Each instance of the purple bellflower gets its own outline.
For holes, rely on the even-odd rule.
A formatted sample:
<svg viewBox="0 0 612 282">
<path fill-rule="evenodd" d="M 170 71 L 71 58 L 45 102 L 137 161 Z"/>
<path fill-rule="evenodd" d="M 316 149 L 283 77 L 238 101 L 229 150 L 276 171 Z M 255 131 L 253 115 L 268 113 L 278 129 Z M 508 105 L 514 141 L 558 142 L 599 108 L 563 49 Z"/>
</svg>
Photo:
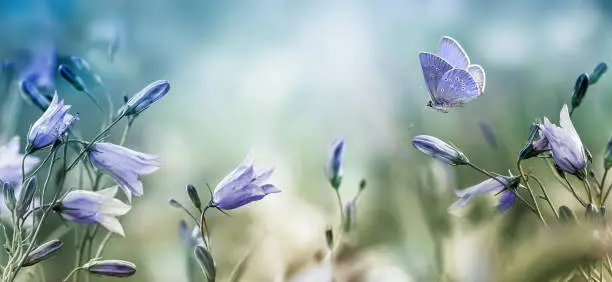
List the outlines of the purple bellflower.
<svg viewBox="0 0 612 282">
<path fill-rule="evenodd" d="M 110 231 L 125 237 L 124 231 L 119 221 L 116 217 L 125 214 L 130 210 L 131 206 L 125 204 L 119 200 L 114 198 L 117 191 L 117 186 L 105 189 L 96 192 L 83 190 L 76 190 L 69 192 L 54 210 L 58 211 L 64 218 L 79 223 L 95 223 L 103 226 Z"/>
<path fill-rule="evenodd" d="M 333 142 L 328 155 L 328 159 L 325 171 L 327 177 L 330 183 L 334 189 L 339 189 L 343 176 L 343 172 L 342 165 L 344 153 L 344 140 L 340 139 Z"/>
<path fill-rule="evenodd" d="M 104 171 L 115 180 L 131 202 L 131 195 L 139 197 L 143 195 L 143 187 L 142 183 L 139 179 L 140 176 L 152 173 L 159 169 L 160 165 L 156 160 L 156 155 L 147 154 L 135 151 L 115 144 L 101 142 L 94 144 L 89 154 L 89 159 L 94 166 Z"/>
<path fill-rule="evenodd" d="M 0 148 L 0 182 L 7 182 L 13 184 L 20 184 L 22 179 L 22 162 L 24 155 L 19 153 L 20 145 L 20 138 L 16 135 L 5 145 Z M 24 169 L 26 174 L 31 171 L 34 167 L 40 163 L 40 158 L 33 156 L 27 156 L 24 165 Z"/>
<path fill-rule="evenodd" d="M 33 125 L 28 134 L 28 142 L 29 150 L 36 150 L 53 144 L 61 137 L 75 120 L 78 120 L 78 116 L 74 116 L 68 113 L 68 110 L 72 107 L 69 105 L 64 105 L 64 99 L 60 100 L 55 92 L 51 103 L 47 109 Z"/>
<path fill-rule="evenodd" d="M 266 182 L 273 172 L 273 168 L 268 169 L 255 172 L 252 162 L 252 155 L 249 155 L 240 165 L 223 179 L 219 183 L 214 190 L 212 199 L 209 206 L 224 210 L 229 210 L 234 209 L 255 201 L 260 200 L 269 194 L 282 192 L 277 187 L 271 184 L 266 184 Z"/>
<path fill-rule="evenodd" d="M 148 108 L 152 104 L 166 95 L 170 89 L 170 85 L 168 81 L 164 80 L 160 80 L 152 83 L 148 85 L 128 100 L 124 107 L 120 109 L 118 114 L 131 115 L 138 114 Z"/>
<path fill-rule="evenodd" d="M 553 157 L 557 166 L 565 172 L 581 177 L 585 176 L 584 168 L 586 167 L 587 160 L 587 156 L 583 145 L 578 134 L 575 129 L 570 118 L 567 105 L 564 105 L 560 113 L 560 126 L 555 125 L 550 122 L 548 118 L 544 118 L 544 123 L 539 126 L 547 141 L 552 152 Z"/>
<path fill-rule="evenodd" d="M 497 207 L 498 211 L 504 211 L 512 207 L 515 202 L 516 195 L 514 190 L 519 183 L 519 177 L 510 177 L 498 176 L 496 179 L 490 178 L 478 184 L 465 189 L 455 191 L 456 196 L 460 198 L 450 206 L 448 210 L 454 210 L 466 204 L 475 197 L 481 194 L 492 193 L 497 193 L 502 192 Z M 506 189 L 507 185 L 510 189 Z"/>
<path fill-rule="evenodd" d="M 413 146 L 422 152 L 430 156 L 450 165 L 464 165 L 469 163 L 468 158 L 464 154 L 454 147 L 443 141 L 435 137 L 427 135 L 419 135 L 414 138 L 412 142 Z"/>
</svg>

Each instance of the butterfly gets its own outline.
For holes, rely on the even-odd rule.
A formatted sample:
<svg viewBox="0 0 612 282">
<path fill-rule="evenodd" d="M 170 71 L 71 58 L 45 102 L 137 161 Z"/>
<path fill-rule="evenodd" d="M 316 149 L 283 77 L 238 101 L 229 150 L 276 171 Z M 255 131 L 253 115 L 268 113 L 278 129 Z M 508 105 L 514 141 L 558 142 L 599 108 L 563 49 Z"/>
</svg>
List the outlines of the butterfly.
<svg viewBox="0 0 612 282">
<path fill-rule="evenodd" d="M 480 96 L 483 92 L 485 88 L 485 70 L 479 65 L 475 64 L 471 64 L 468 55 L 456 40 L 445 35 L 441 40 L 440 46 L 437 54 L 426 52 L 419 53 L 420 62 L 425 80 L 431 99 L 426 105 L 442 112 L 448 112 L 448 109 L 460 106 Z"/>
</svg>

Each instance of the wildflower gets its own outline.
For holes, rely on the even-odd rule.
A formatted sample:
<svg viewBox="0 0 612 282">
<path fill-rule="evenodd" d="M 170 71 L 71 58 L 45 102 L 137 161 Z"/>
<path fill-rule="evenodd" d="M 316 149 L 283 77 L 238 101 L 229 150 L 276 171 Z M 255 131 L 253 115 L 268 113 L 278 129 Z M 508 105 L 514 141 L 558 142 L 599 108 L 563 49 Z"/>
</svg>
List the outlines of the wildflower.
<svg viewBox="0 0 612 282">
<path fill-rule="evenodd" d="M 136 266 L 132 263 L 127 261 L 119 260 L 96 260 L 91 262 L 84 265 L 88 272 L 95 274 L 106 276 L 115 277 L 128 277 L 134 275 L 136 271 Z"/>
<path fill-rule="evenodd" d="M 464 154 L 454 147 L 435 137 L 426 135 L 419 135 L 414 138 L 412 143 L 415 148 L 428 155 L 450 165 L 464 165 L 469 163 L 468 158 Z"/>
<path fill-rule="evenodd" d="M 455 191 L 456 196 L 460 198 L 450 206 L 448 210 L 453 210 L 466 204 L 475 197 L 481 194 L 502 192 L 497 208 L 500 211 L 505 211 L 514 205 L 516 195 L 514 190 L 519 183 L 519 177 L 511 177 L 499 176 L 494 179 L 490 178 L 474 186 L 464 189 Z M 506 189 L 506 185 L 509 189 Z"/>
<path fill-rule="evenodd" d="M 574 110 L 578 107 L 579 107 L 582 101 L 585 96 L 588 89 L 589 83 L 589 75 L 585 73 L 582 73 L 577 79 L 575 83 L 574 90 L 572 97 L 572 105 L 571 103 L 572 108 L 571 112 L 573 113 Z"/>
<path fill-rule="evenodd" d="M 19 153 L 20 145 L 20 138 L 16 135 L 6 144 L 0 148 L 0 181 L 15 184 L 21 183 L 22 177 L 22 167 L 21 167 L 24 156 L 23 154 Z M 24 170 L 27 175 L 34 167 L 40 163 L 40 158 L 33 156 L 25 156 Z"/>
<path fill-rule="evenodd" d="M 94 223 L 102 225 L 110 231 L 118 234 L 124 237 L 124 230 L 120 223 L 116 217 L 125 214 L 130 210 L 131 206 L 125 204 L 119 200 L 114 198 L 117 191 L 117 187 L 111 187 L 97 192 L 81 190 L 70 191 L 54 209 L 58 212 L 66 219 L 79 223 Z"/>
<path fill-rule="evenodd" d="M 560 113 L 560 126 L 554 125 L 546 118 L 544 118 L 544 124 L 538 126 L 545 136 L 551 149 L 553 157 L 557 166 L 566 172 L 582 177 L 585 175 L 583 170 L 586 166 L 587 158 L 583 145 L 575 129 L 569 116 L 567 105 L 564 105 Z"/>
<path fill-rule="evenodd" d="M 89 159 L 94 166 L 104 171 L 112 177 L 119 185 L 131 202 L 131 195 L 138 196 L 143 196 L 143 188 L 142 183 L 139 179 L 140 176 L 152 173 L 160 167 L 159 163 L 155 161 L 156 155 L 147 154 L 139 152 L 115 144 L 101 142 L 94 144 L 89 154 Z"/>
<path fill-rule="evenodd" d="M 606 62 L 600 62 L 589 76 L 589 81 L 591 85 L 596 83 L 607 70 L 608 67 Z"/>
<path fill-rule="evenodd" d="M 68 110 L 72 107 L 69 105 L 64 105 L 64 100 L 59 100 L 56 92 L 51 102 L 51 103 L 47 109 L 31 128 L 28 134 L 28 145 L 32 151 L 38 149 L 51 145 L 57 141 L 66 131 L 73 122 L 78 119 L 78 116 L 74 116 L 68 113 Z"/>
<path fill-rule="evenodd" d="M 338 189 L 340 187 L 343 175 L 342 163 L 344 154 L 344 140 L 341 139 L 334 141 L 329 151 L 328 160 L 326 168 L 326 174 L 330 183 L 334 189 Z"/>
<path fill-rule="evenodd" d="M 143 89 L 137 93 L 131 98 L 128 101 L 119 111 L 118 115 L 133 115 L 138 114 L 148 108 L 152 104 L 158 100 L 165 96 L 170 89 L 170 85 L 168 81 L 164 80 L 160 80 L 152 83 L 148 85 Z"/>
<path fill-rule="evenodd" d="M 25 267 L 34 265 L 51 257 L 55 255 L 58 250 L 62 248 L 63 244 L 60 240 L 55 239 L 38 246 L 36 249 L 32 250 L 21 265 Z"/>
<path fill-rule="evenodd" d="M 29 80 L 22 80 L 20 87 L 27 101 L 36 106 L 43 111 L 44 111 L 49 107 L 50 103 L 49 99 L 41 93 L 39 89 L 35 85 L 34 83 Z"/>
<path fill-rule="evenodd" d="M 231 210 L 247 204 L 254 201 L 260 200 L 269 194 L 281 192 L 278 188 L 271 184 L 264 184 L 273 172 L 272 168 L 255 173 L 252 163 L 252 158 L 250 154 L 238 167 L 224 178 L 216 187 L 213 193 L 213 197 L 209 205 L 224 210 Z"/>
<path fill-rule="evenodd" d="M 540 154 L 549 150 L 548 142 L 545 137 L 542 133 L 539 128 L 539 123 L 536 122 L 531 124 L 529 137 L 525 145 L 519 153 L 519 160 L 528 159 L 534 157 Z"/>
</svg>

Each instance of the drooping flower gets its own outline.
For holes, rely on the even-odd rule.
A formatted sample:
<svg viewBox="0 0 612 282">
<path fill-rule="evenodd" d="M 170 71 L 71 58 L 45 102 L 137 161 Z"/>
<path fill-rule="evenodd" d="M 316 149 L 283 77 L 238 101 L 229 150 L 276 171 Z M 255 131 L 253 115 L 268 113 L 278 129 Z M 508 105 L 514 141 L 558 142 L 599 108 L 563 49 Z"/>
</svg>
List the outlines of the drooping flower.
<svg viewBox="0 0 612 282">
<path fill-rule="evenodd" d="M 21 183 L 22 177 L 22 167 L 21 167 L 24 155 L 19 152 L 20 146 L 20 138 L 16 135 L 6 144 L 0 148 L 0 182 L 7 182 L 13 184 L 17 184 Z M 34 167 L 40 163 L 40 158 L 33 156 L 27 156 L 24 165 L 24 170 L 27 175 Z"/>
<path fill-rule="evenodd" d="M 93 145 L 89 153 L 89 158 L 92 164 L 99 169 L 103 170 L 117 182 L 130 201 L 132 195 L 139 197 L 143 195 L 143 188 L 142 183 L 139 179 L 140 176 L 152 173 L 159 169 L 160 165 L 156 160 L 156 155 L 147 154 L 135 151 L 115 144 L 101 142 Z"/>
<path fill-rule="evenodd" d="M 72 107 L 69 105 L 64 105 L 64 99 L 60 100 L 55 92 L 51 103 L 47 109 L 37 121 L 32 126 L 28 134 L 28 146 L 33 150 L 43 148 L 56 142 L 66 131 L 73 122 L 78 119 L 78 116 L 74 116 L 68 113 L 68 110 Z"/>
<path fill-rule="evenodd" d="M 414 138 L 412 142 L 413 146 L 422 152 L 430 156 L 450 165 L 464 165 L 469 163 L 468 158 L 464 154 L 454 147 L 439 139 L 435 137 L 427 135 L 419 135 Z"/>
<path fill-rule="evenodd" d="M 277 187 L 271 184 L 266 184 L 266 182 L 273 172 L 273 168 L 259 171 L 256 173 L 252 164 L 252 157 L 250 154 L 238 167 L 224 178 L 216 187 L 213 193 L 213 197 L 210 206 L 225 210 L 231 210 L 263 198 L 268 194 L 281 192 Z"/>
<path fill-rule="evenodd" d="M 130 210 L 131 206 L 125 204 L 119 200 L 114 198 L 117 191 L 117 187 L 111 187 L 97 192 L 82 190 L 75 190 L 68 193 L 54 209 L 58 212 L 66 219 L 79 223 L 93 223 L 101 225 L 110 231 L 118 234 L 124 237 L 124 230 L 116 216 L 125 215 Z"/>
<path fill-rule="evenodd" d="M 567 105 L 564 105 L 560 113 L 560 126 L 554 125 L 546 118 L 544 118 L 544 123 L 538 126 L 546 138 L 552 152 L 553 157 L 557 166 L 567 173 L 574 174 L 580 177 L 584 177 L 585 174 L 583 170 L 585 167 L 587 162 L 587 158 L 584 147 L 570 119 Z"/>
<path fill-rule="evenodd" d="M 325 172 L 328 179 L 330 183 L 334 189 L 338 189 L 340 187 L 343 176 L 343 172 L 342 165 L 344 154 L 344 140 L 340 139 L 333 142 L 329 150 L 328 159 Z"/>
<path fill-rule="evenodd" d="M 519 177 L 511 177 L 499 176 L 494 179 L 490 178 L 474 186 L 460 190 L 455 191 L 456 196 L 460 198 L 450 206 L 448 210 L 453 210 L 465 205 L 475 197 L 482 194 L 502 192 L 497 208 L 500 211 L 504 211 L 512 207 L 515 201 L 515 189 L 519 182 Z M 507 186 L 510 189 L 506 189 Z"/>
<path fill-rule="evenodd" d="M 148 85 L 143 89 L 130 98 L 126 104 L 119 111 L 118 115 L 124 114 L 125 115 L 131 115 L 138 114 L 148 108 L 152 104 L 166 95 L 170 89 L 170 85 L 168 81 L 164 80 L 158 80 Z"/>
</svg>

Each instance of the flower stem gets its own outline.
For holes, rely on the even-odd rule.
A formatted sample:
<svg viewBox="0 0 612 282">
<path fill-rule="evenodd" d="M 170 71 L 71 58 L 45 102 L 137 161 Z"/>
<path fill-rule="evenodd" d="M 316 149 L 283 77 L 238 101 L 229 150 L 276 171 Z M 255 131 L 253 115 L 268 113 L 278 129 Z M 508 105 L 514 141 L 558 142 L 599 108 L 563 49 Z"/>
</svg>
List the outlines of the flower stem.
<svg viewBox="0 0 612 282">
<path fill-rule="evenodd" d="M 600 183 L 599 184 L 600 195 L 599 204 L 603 206 L 605 199 L 607 196 L 609 192 L 609 188 L 606 192 L 604 196 L 604 187 L 609 171 L 609 169 L 606 169 L 602 177 L 602 179 Z"/>
<path fill-rule="evenodd" d="M 68 167 L 66 170 L 68 171 L 72 169 L 78 162 L 83 155 L 91 149 L 91 148 L 95 143 L 97 141 L 116 124 L 123 118 L 123 115 L 122 115 L 118 117 L 110 124 L 93 138 L 91 142 L 86 146 L 83 149 L 75 159 Z"/>
<path fill-rule="evenodd" d="M 210 251 L 212 251 L 208 243 L 207 236 L 210 237 L 210 234 L 207 225 L 206 221 L 205 216 L 206 211 L 209 209 L 210 205 L 207 205 L 202 212 L 200 220 L 200 230 L 201 236 L 207 249 Z"/>
<path fill-rule="evenodd" d="M 544 195 L 546 201 L 549 205 L 552 211 L 556 218 L 560 218 L 559 217 L 558 213 L 553 204 L 542 182 L 536 177 L 532 175 L 533 176 L 529 176 L 536 181 L 541 189 L 541 190 Z"/>
<path fill-rule="evenodd" d="M 81 270 L 81 267 L 76 267 L 78 268 L 75 268 L 61 281 L 65 282 L 69 281 L 70 277 L 78 271 Z M 75 277 L 77 277 L 76 275 Z"/>
<path fill-rule="evenodd" d="M 587 205 L 578 195 L 575 190 L 575 189 L 571 183 L 567 178 L 568 177 L 563 176 L 570 190 L 574 196 L 580 203 L 583 207 L 586 207 Z"/>
</svg>

